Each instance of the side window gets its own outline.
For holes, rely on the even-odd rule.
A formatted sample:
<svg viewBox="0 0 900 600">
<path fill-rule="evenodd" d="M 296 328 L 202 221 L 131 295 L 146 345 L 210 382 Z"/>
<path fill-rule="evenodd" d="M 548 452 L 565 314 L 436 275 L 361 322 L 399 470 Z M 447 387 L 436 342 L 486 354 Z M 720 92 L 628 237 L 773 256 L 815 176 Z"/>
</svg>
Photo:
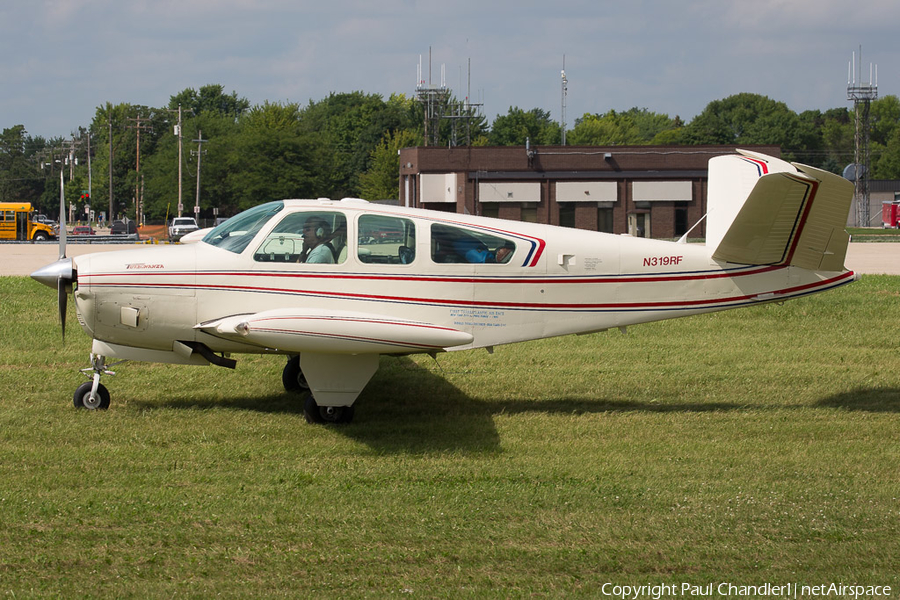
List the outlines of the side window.
<svg viewBox="0 0 900 600">
<path fill-rule="evenodd" d="M 432 238 L 431 243 L 432 260 L 437 263 L 507 263 L 515 252 L 515 245 L 512 241 L 482 232 L 444 225 L 434 224 L 431 229 Z"/>
<path fill-rule="evenodd" d="M 254 255 L 255 260 L 261 262 L 277 262 L 334 264 L 346 261 L 346 244 L 347 234 L 346 219 L 343 213 L 316 211 L 288 213 L 267 236 Z"/>
<path fill-rule="evenodd" d="M 363 215 L 359 218 L 358 251 L 358 257 L 361 262 L 372 264 L 409 264 L 414 261 L 416 244 L 415 227 L 412 221 L 404 218 L 375 215 Z"/>
</svg>

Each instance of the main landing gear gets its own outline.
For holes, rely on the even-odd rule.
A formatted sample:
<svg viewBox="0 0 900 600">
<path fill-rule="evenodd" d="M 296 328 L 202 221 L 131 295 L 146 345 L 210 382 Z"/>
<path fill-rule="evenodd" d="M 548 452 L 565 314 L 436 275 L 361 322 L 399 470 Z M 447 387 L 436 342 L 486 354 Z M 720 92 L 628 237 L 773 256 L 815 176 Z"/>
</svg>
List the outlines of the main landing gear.
<svg viewBox="0 0 900 600">
<path fill-rule="evenodd" d="M 100 383 L 100 374 L 115 375 L 115 373 L 107 368 L 125 361 L 120 361 L 110 365 L 106 365 L 106 357 L 98 355 L 91 354 L 91 367 L 80 370 L 91 380 L 82 384 L 76 389 L 73 399 L 74 407 L 91 410 L 104 410 L 109 408 L 110 402 L 110 394 L 106 387 Z"/>
<path fill-rule="evenodd" d="M 283 385 L 286 391 L 306 393 L 304 404 L 304 415 L 308 423 L 325 424 L 343 424 L 352 422 L 355 410 L 353 406 L 320 406 L 316 401 L 301 369 L 299 356 L 290 356 L 282 374 Z M 110 407 L 110 392 L 100 381 L 101 375 L 116 375 L 110 368 L 127 361 L 123 360 L 108 365 L 105 356 L 90 354 L 91 366 L 80 371 L 90 380 L 78 386 L 73 397 L 74 407 L 92 410 L 104 410 Z"/>
<path fill-rule="evenodd" d="M 352 422 L 355 410 L 353 406 L 319 406 L 314 397 L 305 376 L 300 368 L 300 356 L 289 356 L 287 365 L 283 368 L 282 378 L 284 389 L 289 392 L 307 393 L 304 404 L 304 415 L 308 423 L 317 424 L 344 424 Z"/>
</svg>

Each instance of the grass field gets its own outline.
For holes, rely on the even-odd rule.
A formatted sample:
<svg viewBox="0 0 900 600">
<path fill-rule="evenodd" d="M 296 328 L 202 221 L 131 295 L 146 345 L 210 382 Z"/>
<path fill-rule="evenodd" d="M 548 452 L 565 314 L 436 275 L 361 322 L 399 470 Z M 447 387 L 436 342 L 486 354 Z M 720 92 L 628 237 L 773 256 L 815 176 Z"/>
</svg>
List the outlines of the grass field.
<svg viewBox="0 0 900 600">
<path fill-rule="evenodd" d="M 605 584 L 763 583 L 892 585 L 894 598 L 900 591 L 900 278 L 867 276 L 850 287 L 787 303 L 671 321 L 589 336 L 570 337 L 436 357 L 383 358 L 380 370 L 357 403 L 356 420 L 347 427 L 306 425 L 298 398 L 282 392 L 282 358 L 240 356 L 237 370 L 127 363 L 106 379 L 113 405 L 105 413 L 74 410 L 71 398 L 88 358 L 89 342 L 70 312 L 65 345 L 59 339 L 54 292 L 26 278 L 0 277 L 0 596 L 5 597 L 419 597 L 599 597 Z"/>
<path fill-rule="evenodd" d="M 851 235 L 853 241 L 878 242 L 896 242 L 900 241 L 900 230 L 894 229 L 877 227 L 861 228 L 852 228 L 848 227 L 847 230 Z"/>
</svg>

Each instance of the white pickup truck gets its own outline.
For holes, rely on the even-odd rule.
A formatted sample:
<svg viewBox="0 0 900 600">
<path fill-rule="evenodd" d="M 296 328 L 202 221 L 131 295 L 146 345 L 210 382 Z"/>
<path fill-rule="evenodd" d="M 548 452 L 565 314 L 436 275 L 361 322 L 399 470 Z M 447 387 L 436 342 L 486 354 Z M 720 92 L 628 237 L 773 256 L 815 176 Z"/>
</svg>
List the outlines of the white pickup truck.
<svg viewBox="0 0 900 600">
<path fill-rule="evenodd" d="M 172 221 L 168 229 L 168 236 L 171 241 L 178 241 L 185 235 L 199 229 L 198 225 L 193 217 L 175 217 Z"/>
</svg>

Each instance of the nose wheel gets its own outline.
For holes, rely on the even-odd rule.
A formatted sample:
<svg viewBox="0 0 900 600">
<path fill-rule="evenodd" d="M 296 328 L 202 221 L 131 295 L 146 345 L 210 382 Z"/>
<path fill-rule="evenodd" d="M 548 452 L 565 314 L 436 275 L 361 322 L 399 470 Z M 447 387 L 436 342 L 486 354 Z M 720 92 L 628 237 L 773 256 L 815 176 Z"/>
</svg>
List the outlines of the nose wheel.
<svg viewBox="0 0 900 600">
<path fill-rule="evenodd" d="M 90 410 L 103 410 L 108 409 L 110 402 L 110 395 L 106 387 L 102 384 L 98 384 L 97 389 L 93 390 L 93 382 L 89 381 L 79 386 L 75 392 L 73 400 L 75 408 L 84 408 Z"/>
<path fill-rule="evenodd" d="M 101 374 L 116 375 L 108 367 L 114 366 L 125 361 L 120 361 L 111 365 L 106 365 L 106 357 L 98 355 L 90 354 L 91 367 L 80 370 L 91 380 L 82 384 L 76 389 L 73 399 L 74 407 L 92 410 L 104 410 L 109 408 L 110 402 L 110 395 L 108 390 L 100 381 Z"/>
</svg>

